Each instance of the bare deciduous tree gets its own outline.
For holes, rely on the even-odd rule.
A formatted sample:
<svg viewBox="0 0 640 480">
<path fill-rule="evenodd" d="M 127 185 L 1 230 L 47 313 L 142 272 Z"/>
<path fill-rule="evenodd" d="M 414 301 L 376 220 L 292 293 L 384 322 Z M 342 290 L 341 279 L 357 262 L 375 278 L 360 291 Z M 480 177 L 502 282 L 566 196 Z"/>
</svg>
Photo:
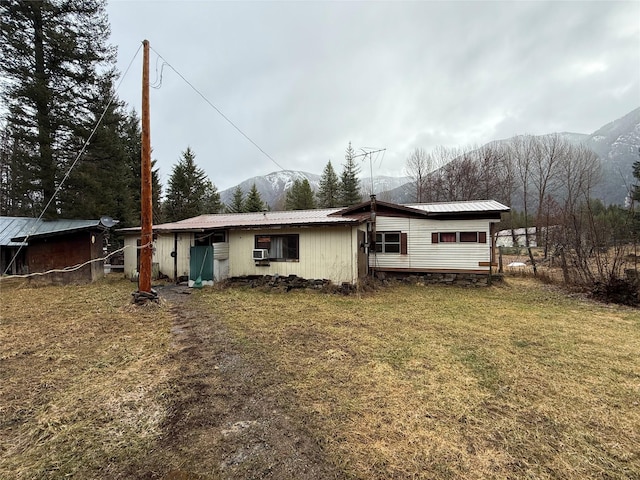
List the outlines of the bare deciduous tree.
<svg viewBox="0 0 640 480">
<path fill-rule="evenodd" d="M 407 174 L 412 181 L 415 192 L 415 200 L 418 204 L 426 201 L 427 178 L 433 168 L 432 161 L 432 157 L 425 152 L 423 148 L 416 148 L 407 159 L 405 168 Z"/>
<path fill-rule="evenodd" d="M 513 138 L 509 145 L 509 153 L 514 169 L 515 175 L 522 192 L 522 199 L 524 211 L 525 225 L 525 232 L 527 232 L 528 226 L 527 221 L 530 210 L 531 181 L 533 166 L 533 159 L 537 147 L 534 136 L 529 135 L 518 136 Z M 536 262 L 531 250 L 529 235 L 525 234 L 525 243 L 535 276 L 537 273 L 537 269 Z"/>
</svg>

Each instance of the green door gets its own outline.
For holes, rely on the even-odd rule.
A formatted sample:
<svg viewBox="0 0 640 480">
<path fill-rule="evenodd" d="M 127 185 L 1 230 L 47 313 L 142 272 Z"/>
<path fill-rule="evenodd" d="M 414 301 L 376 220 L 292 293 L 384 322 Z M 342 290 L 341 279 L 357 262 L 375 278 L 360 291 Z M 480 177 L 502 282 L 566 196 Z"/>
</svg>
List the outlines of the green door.
<svg viewBox="0 0 640 480">
<path fill-rule="evenodd" d="M 199 277 L 201 281 L 207 281 L 212 282 L 214 278 L 213 267 L 213 246 L 192 246 L 190 249 L 190 265 L 189 280 L 196 281 Z"/>
</svg>

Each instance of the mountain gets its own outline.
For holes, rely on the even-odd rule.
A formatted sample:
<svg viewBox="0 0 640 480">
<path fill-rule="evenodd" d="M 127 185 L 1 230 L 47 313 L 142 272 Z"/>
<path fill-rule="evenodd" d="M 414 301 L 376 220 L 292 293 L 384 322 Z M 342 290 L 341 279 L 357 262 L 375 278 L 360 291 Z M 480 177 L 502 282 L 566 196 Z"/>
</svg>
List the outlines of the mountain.
<svg viewBox="0 0 640 480">
<path fill-rule="evenodd" d="M 238 185 L 220 192 L 221 199 L 223 203 L 227 204 L 231 203 L 234 191 L 239 186 L 246 195 L 252 187 L 254 183 L 261 196 L 262 200 L 268 204 L 273 210 L 278 209 L 278 203 L 282 201 L 286 191 L 290 188 L 296 180 L 308 180 L 313 190 L 317 190 L 320 179 L 320 175 L 300 171 L 284 170 L 283 171 L 273 172 L 267 175 L 252 177 L 242 182 Z"/>
<path fill-rule="evenodd" d="M 607 124 L 590 134 L 567 132 L 557 134 L 572 144 L 583 144 L 595 152 L 601 158 L 603 174 L 602 181 L 594 190 L 595 196 L 607 204 L 624 204 L 627 193 L 635 181 L 632 174 L 632 164 L 640 159 L 639 153 L 640 141 L 640 108 L 636 108 L 625 116 Z M 292 186 L 295 180 L 307 179 L 315 192 L 319 188 L 320 175 L 300 171 L 286 170 L 248 179 L 238 185 L 247 194 L 254 182 L 264 201 L 274 210 L 283 208 L 286 190 Z M 409 203 L 415 201 L 409 177 L 375 176 L 373 180 L 373 190 L 380 200 L 398 203 Z M 361 182 L 361 190 L 365 199 L 371 192 L 371 177 L 362 177 Z M 236 186 L 220 192 L 222 201 L 229 204 Z M 485 146 L 511 142 L 511 138 L 487 143 Z"/>
<path fill-rule="evenodd" d="M 318 190 L 321 176 L 316 174 L 300 171 L 288 170 L 284 170 L 261 176 L 253 177 L 242 182 L 238 185 L 246 195 L 254 183 L 264 201 L 274 210 L 282 209 L 286 192 L 293 184 L 297 180 L 302 180 L 307 179 L 314 191 Z M 409 177 L 373 176 L 373 187 L 375 193 L 384 195 L 384 192 L 394 189 L 409 182 Z M 361 190 L 365 198 L 369 196 L 371 189 L 371 177 L 366 177 L 361 179 Z M 234 191 L 237 186 L 219 192 L 223 203 L 227 204 L 231 203 Z"/>
<path fill-rule="evenodd" d="M 626 195 L 635 182 L 632 172 L 633 163 L 640 160 L 640 109 L 639 107 L 623 117 L 605 125 L 589 136 L 584 143 L 601 158 L 603 173 L 603 181 L 596 189 L 596 196 L 608 204 L 624 204 Z"/>
</svg>

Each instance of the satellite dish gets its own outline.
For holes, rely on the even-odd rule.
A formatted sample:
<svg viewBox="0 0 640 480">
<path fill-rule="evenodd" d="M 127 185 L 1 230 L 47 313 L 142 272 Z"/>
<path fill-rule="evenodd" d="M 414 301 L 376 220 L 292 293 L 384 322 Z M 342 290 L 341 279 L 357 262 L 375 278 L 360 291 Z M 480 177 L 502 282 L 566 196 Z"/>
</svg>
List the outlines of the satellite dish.
<svg viewBox="0 0 640 480">
<path fill-rule="evenodd" d="M 105 226 L 105 227 L 110 228 L 117 224 L 118 223 L 120 223 L 109 216 L 102 216 L 100 219 L 100 223 Z"/>
</svg>

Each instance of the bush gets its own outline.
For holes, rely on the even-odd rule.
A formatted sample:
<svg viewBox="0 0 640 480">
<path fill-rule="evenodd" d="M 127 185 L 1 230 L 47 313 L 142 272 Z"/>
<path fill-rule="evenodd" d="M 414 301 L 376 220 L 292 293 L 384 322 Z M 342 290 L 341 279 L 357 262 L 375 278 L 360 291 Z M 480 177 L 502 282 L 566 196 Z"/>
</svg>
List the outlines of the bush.
<svg viewBox="0 0 640 480">
<path fill-rule="evenodd" d="M 607 283 L 603 282 L 596 282 L 591 291 L 592 297 L 600 301 L 632 306 L 640 306 L 640 293 L 636 284 L 625 279 L 617 278 L 612 278 Z"/>
</svg>

